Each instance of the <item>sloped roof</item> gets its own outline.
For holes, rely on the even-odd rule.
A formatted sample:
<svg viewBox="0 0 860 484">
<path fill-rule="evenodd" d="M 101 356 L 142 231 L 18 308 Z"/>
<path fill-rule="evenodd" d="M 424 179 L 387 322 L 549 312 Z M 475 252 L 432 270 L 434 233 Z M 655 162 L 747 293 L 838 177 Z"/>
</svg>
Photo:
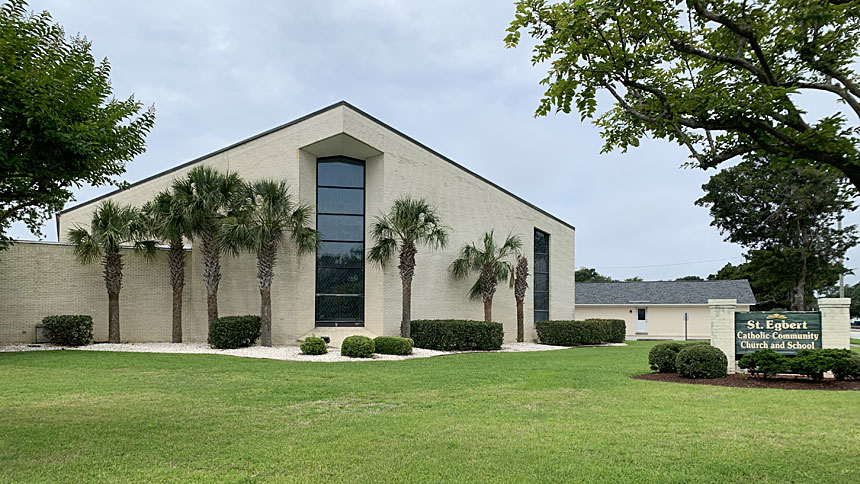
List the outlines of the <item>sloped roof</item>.
<svg viewBox="0 0 860 484">
<path fill-rule="evenodd" d="M 59 211 L 57 215 L 57 223 L 59 228 L 59 216 L 112 196 L 125 189 L 133 187 L 163 176 L 168 175 L 180 169 L 203 161 L 213 156 L 232 149 L 288 127 L 292 126 L 340 107 L 345 107 L 412 143 L 500 191 L 568 228 L 575 230 L 573 225 L 531 203 L 447 157 L 409 136 L 345 101 L 340 101 L 331 105 L 258 134 L 252 136 L 210 153 L 134 182 L 125 187 L 85 201 Z"/>
<path fill-rule="evenodd" d="M 635 304 L 649 305 L 666 304 L 707 304 L 709 299 L 736 299 L 738 304 L 753 305 L 756 301 L 748 281 L 744 280 L 682 281 L 607 282 L 577 282 L 575 286 L 575 299 L 577 305 L 582 304 L 628 305 Z"/>
</svg>

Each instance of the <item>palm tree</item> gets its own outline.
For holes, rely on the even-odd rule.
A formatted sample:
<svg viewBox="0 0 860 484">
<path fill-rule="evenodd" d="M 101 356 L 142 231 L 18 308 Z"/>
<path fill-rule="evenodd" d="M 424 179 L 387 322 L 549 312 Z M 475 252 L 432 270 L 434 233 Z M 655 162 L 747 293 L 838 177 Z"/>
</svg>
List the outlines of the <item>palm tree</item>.
<svg viewBox="0 0 860 484">
<path fill-rule="evenodd" d="M 256 253 L 259 285 L 261 296 L 261 345 L 272 346 L 271 321 L 271 289 L 278 249 L 288 232 L 299 254 L 315 251 L 319 246 L 320 240 L 318 232 L 310 227 L 312 219 L 313 208 L 306 204 L 294 204 L 285 181 L 261 180 L 251 183 L 245 184 L 238 198 L 234 216 L 228 218 L 222 226 L 222 242 L 227 250 L 237 254 L 240 249 L 250 250 Z"/>
<path fill-rule="evenodd" d="M 527 279 L 529 275 L 528 266 L 528 259 L 522 255 L 518 255 L 516 266 L 511 278 L 511 286 L 514 290 L 517 312 L 517 342 L 524 342 L 524 312 L 523 307 L 525 294 L 528 287 Z"/>
<path fill-rule="evenodd" d="M 433 249 L 445 247 L 449 230 L 441 222 L 433 207 L 424 199 L 414 199 L 407 197 L 395 200 L 388 213 L 377 217 L 371 227 L 370 231 L 375 243 L 368 254 L 368 260 L 384 267 L 399 246 L 399 267 L 402 284 L 402 310 L 401 337 L 411 337 L 411 286 L 415 268 L 415 257 L 419 243 Z"/>
<path fill-rule="evenodd" d="M 242 179 L 235 173 L 224 174 L 208 166 L 198 166 L 189 171 L 186 177 L 174 180 L 172 187 L 176 205 L 181 208 L 183 216 L 188 222 L 192 240 L 198 242 L 203 261 L 203 279 L 207 294 L 207 312 L 209 323 L 218 317 L 218 305 L 217 294 L 221 277 L 220 254 L 223 248 L 218 239 L 221 232 L 220 226 L 228 210 L 242 185 Z"/>
<path fill-rule="evenodd" d="M 191 238 L 191 233 L 189 221 L 181 207 L 179 206 L 173 193 L 168 190 L 158 193 L 152 201 L 146 203 L 142 208 L 142 212 L 149 234 L 154 238 L 168 244 L 168 257 L 171 285 L 173 290 L 172 311 L 172 343 L 182 343 L 182 298 L 185 279 L 185 271 L 186 257 L 184 245 L 184 238 Z"/>
<path fill-rule="evenodd" d="M 511 263 L 506 259 L 512 255 L 518 255 L 522 244 L 519 235 L 509 235 L 500 247 L 494 239 L 494 231 L 483 234 L 483 248 L 479 248 L 473 243 L 464 245 L 461 251 L 461 255 L 450 265 L 450 272 L 457 280 L 467 277 L 470 272 L 475 271 L 479 272 L 479 277 L 470 290 L 470 298 L 475 299 L 482 298 L 484 306 L 484 319 L 488 322 L 492 321 L 492 300 L 498 283 L 507 279 L 512 271 Z"/>
<path fill-rule="evenodd" d="M 103 274 L 108 296 L 108 321 L 109 343 L 120 343 L 119 297 L 122 286 L 122 270 L 124 265 L 121 247 L 128 244 L 133 244 L 136 250 L 143 250 L 148 258 L 155 257 L 155 243 L 144 240 L 146 234 L 137 209 L 127 205 L 120 205 L 110 200 L 105 200 L 98 205 L 93 213 L 89 229 L 77 226 L 68 232 L 69 239 L 73 246 L 73 252 L 77 260 L 83 264 L 90 264 L 101 258 L 104 268 Z"/>
</svg>

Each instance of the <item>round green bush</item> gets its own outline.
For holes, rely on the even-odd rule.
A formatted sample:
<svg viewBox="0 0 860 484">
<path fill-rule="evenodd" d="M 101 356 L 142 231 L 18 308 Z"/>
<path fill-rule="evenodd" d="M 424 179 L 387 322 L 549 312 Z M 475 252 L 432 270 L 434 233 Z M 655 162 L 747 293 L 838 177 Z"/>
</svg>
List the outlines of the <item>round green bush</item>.
<svg viewBox="0 0 860 484">
<path fill-rule="evenodd" d="M 306 338 L 300 345 L 301 353 L 307 355 L 321 355 L 327 353 L 327 347 L 325 342 L 322 338 L 316 337 L 311 336 Z"/>
<path fill-rule="evenodd" d="M 412 353 L 414 341 L 410 338 L 406 338 L 389 336 L 380 336 L 375 338 L 374 337 L 375 352 L 379 354 L 400 355 L 408 355 Z"/>
<path fill-rule="evenodd" d="M 349 357 L 360 358 L 371 358 L 375 350 L 374 340 L 368 337 L 359 335 L 354 335 L 346 338 L 344 340 L 341 347 L 341 355 Z"/>
<path fill-rule="evenodd" d="M 229 316 L 217 318 L 210 322 L 209 329 L 209 342 L 212 347 L 219 349 L 232 349 L 251 346 L 259 338 L 261 329 L 260 316 L 250 315 L 245 316 Z"/>
<path fill-rule="evenodd" d="M 93 338 L 93 324 L 92 317 L 88 315 L 58 315 L 43 318 L 42 323 L 46 337 L 53 344 L 63 346 L 82 346 L 90 344 Z"/>
<path fill-rule="evenodd" d="M 722 378 L 727 376 L 727 369 L 728 363 L 726 355 L 720 350 L 712 346 L 700 345 L 685 345 L 678 354 L 676 360 L 676 366 L 679 373 L 686 378 L 704 379 Z"/>
<path fill-rule="evenodd" d="M 685 345 L 679 343 L 672 342 L 657 344 L 650 350 L 648 359 L 651 369 L 660 373 L 673 373 L 677 372 L 676 365 L 676 361 L 678 353 Z"/>
</svg>

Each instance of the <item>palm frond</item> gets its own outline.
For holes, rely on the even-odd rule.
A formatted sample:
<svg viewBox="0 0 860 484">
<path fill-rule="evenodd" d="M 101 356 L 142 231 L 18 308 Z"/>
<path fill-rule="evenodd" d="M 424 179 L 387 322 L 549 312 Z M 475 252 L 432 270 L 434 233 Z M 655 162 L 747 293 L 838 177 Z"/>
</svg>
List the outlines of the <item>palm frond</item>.
<svg viewBox="0 0 860 484">
<path fill-rule="evenodd" d="M 103 254 L 100 245 L 90 233 L 90 232 L 79 226 L 68 231 L 68 238 L 73 247 L 73 253 L 78 261 L 83 264 L 91 264 L 100 258 Z"/>
<path fill-rule="evenodd" d="M 482 299 L 482 289 L 480 279 L 475 281 L 475 282 L 472 286 L 469 291 L 469 298 L 476 301 Z"/>
</svg>

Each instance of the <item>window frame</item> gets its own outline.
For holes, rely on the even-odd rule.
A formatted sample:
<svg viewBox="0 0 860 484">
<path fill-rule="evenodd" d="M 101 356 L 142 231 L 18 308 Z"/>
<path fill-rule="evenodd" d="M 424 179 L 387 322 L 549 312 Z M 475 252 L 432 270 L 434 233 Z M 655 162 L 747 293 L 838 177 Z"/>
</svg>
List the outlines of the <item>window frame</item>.
<svg viewBox="0 0 860 484">
<path fill-rule="evenodd" d="M 362 263 L 360 267 L 333 267 L 329 265 L 319 266 L 319 253 L 315 253 L 314 315 L 315 327 L 363 327 L 365 322 L 366 264 L 364 256 L 366 252 L 366 188 L 367 172 L 366 161 L 345 156 L 330 156 L 317 158 L 316 163 L 316 181 L 315 194 L 316 208 L 315 220 L 317 229 L 319 229 L 319 216 L 361 217 L 362 223 L 361 240 L 324 239 L 320 242 L 329 242 L 361 244 L 362 258 Z M 352 214 L 325 212 L 318 211 L 319 207 L 319 188 L 346 190 L 362 190 L 362 201 L 361 214 Z M 321 269 L 354 271 L 359 270 L 361 274 L 361 293 L 349 294 L 339 294 L 319 293 L 318 281 L 319 271 Z M 332 162 L 345 162 L 362 166 L 362 187 L 323 185 L 319 184 L 319 169 L 321 163 Z M 319 319 L 319 297 L 356 298 L 361 298 L 361 314 L 359 320 L 349 319 L 327 318 Z"/>
<path fill-rule="evenodd" d="M 550 234 L 535 227 L 533 237 L 533 254 L 534 276 L 535 281 L 537 281 L 538 275 L 545 276 L 546 280 L 546 291 L 536 291 L 537 282 L 534 283 L 533 294 L 533 324 L 537 322 L 550 319 L 550 248 Z M 538 254 L 546 256 L 546 271 L 537 271 L 537 265 Z M 546 242 L 546 252 L 538 252 L 538 246 L 537 242 L 538 234 L 542 234 Z M 538 308 L 537 305 L 539 294 L 546 296 L 546 308 Z M 546 315 L 546 318 L 539 318 L 537 314 Z"/>
</svg>

